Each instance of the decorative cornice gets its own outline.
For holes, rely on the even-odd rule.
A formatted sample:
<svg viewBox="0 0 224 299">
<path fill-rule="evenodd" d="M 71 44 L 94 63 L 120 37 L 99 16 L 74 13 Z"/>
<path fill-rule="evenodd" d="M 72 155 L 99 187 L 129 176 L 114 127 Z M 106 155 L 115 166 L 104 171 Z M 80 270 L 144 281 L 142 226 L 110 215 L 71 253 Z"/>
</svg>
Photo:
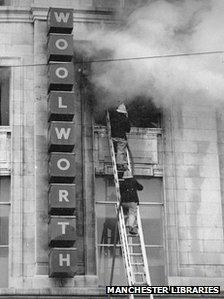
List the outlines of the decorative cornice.
<svg viewBox="0 0 224 299">
<path fill-rule="evenodd" d="M 74 9 L 73 20 L 75 22 L 103 22 L 101 21 L 112 23 L 118 22 L 118 19 L 116 19 L 115 14 L 115 10 L 110 8 L 97 8 L 92 10 L 88 9 Z M 33 6 L 31 7 L 32 17 L 33 21 L 37 20 L 41 20 L 46 21 L 47 19 L 48 8 L 38 7 Z"/>
<path fill-rule="evenodd" d="M 29 7 L 25 7 L 21 8 L 19 7 L 5 6 L 0 6 L 0 23 L 18 23 L 16 22 L 28 23 L 32 22 L 30 11 L 30 9 Z"/>
<path fill-rule="evenodd" d="M 34 6 L 30 7 L 22 7 L 4 6 L 0 6 L 0 23 L 28 23 L 34 22 L 35 20 L 39 20 L 46 21 L 47 19 L 48 7 L 38 7 Z M 91 22 L 96 23 L 100 22 L 115 23 L 119 22 L 115 15 L 115 10 L 111 8 L 103 8 L 99 8 L 89 9 L 74 9 L 73 18 L 74 22 Z"/>
</svg>

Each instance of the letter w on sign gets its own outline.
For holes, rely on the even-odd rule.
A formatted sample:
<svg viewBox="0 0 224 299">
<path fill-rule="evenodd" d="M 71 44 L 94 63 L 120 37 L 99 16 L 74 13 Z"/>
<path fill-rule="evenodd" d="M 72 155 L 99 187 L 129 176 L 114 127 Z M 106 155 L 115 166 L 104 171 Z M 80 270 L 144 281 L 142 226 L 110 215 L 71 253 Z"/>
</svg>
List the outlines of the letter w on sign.
<svg viewBox="0 0 224 299">
<path fill-rule="evenodd" d="M 50 126 L 49 133 L 49 145 L 48 143 L 49 148 L 49 152 L 69 152 L 73 150 L 75 143 L 75 130 L 74 123 L 72 122 L 56 122 L 52 121 Z"/>
<path fill-rule="evenodd" d="M 66 14 L 62 12 L 59 13 L 55 11 L 54 14 L 56 21 L 59 23 L 63 21 L 65 23 L 67 23 L 69 18 L 70 13 L 68 11 Z"/>
<path fill-rule="evenodd" d="M 55 8 L 50 8 L 49 11 L 47 20 L 48 26 L 48 34 L 51 33 L 58 33 L 69 34 L 72 32 L 73 28 L 73 9 Z"/>
<path fill-rule="evenodd" d="M 56 127 L 55 128 L 56 134 L 58 139 L 63 139 L 61 138 L 68 139 L 71 131 L 71 128 L 60 128 L 60 129 Z"/>
</svg>

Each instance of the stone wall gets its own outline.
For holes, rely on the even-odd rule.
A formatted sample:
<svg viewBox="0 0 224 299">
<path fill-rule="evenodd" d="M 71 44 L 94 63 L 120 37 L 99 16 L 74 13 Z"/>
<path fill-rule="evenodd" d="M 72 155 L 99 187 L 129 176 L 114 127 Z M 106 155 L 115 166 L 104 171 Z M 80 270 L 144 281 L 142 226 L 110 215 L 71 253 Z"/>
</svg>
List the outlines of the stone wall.
<svg viewBox="0 0 224 299">
<path fill-rule="evenodd" d="M 167 234 L 168 264 L 168 281 L 172 284 L 190 284 L 188 283 L 220 284 L 224 271 L 223 230 L 221 198 L 217 132 L 216 115 L 215 111 L 211 106 L 196 104 L 174 105 L 165 119 L 165 188 L 167 215 L 167 226 L 166 230 Z"/>
</svg>

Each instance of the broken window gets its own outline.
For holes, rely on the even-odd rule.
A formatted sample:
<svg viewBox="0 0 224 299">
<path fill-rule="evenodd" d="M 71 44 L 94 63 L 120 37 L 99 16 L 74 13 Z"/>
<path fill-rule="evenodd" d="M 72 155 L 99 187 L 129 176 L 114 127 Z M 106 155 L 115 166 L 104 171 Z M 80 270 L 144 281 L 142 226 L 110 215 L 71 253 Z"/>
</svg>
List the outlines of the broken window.
<svg viewBox="0 0 224 299">
<path fill-rule="evenodd" d="M 161 126 L 161 110 L 156 107 L 150 99 L 145 97 L 139 96 L 132 100 L 124 101 L 125 104 L 127 109 L 130 122 L 132 127 L 153 128 L 160 128 Z M 106 111 L 98 111 L 94 113 L 95 124 L 98 125 L 106 125 Z"/>
<path fill-rule="evenodd" d="M 126 104 L 130 121 L 132 126 L 136 127 L 153 128 L 157 128 L 161 127 L 161 110 L 155 107 L 155 106 L 152 101 L 148 98 L 139 96 L 140 97 L 136 97 L 133 101 L 131 101 Z"/>
<path fill-rule="evenodd" d="M 0 0 L 0 6 L 5 6 L 3 5 L 7 6 L 11 5 L 11 0 Z"/>
</svg>

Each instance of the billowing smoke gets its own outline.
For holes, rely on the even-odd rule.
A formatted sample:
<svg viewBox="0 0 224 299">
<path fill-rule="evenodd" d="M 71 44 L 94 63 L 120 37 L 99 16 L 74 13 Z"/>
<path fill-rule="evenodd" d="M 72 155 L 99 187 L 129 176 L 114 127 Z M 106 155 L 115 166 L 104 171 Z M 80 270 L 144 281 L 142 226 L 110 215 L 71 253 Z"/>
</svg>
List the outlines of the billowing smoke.
<svg viewBox="0 0 224 299">
<path fill-rule="evenodd" d="M 86 50 L 90 56 L 98 56 L 98 59 L 103 58 L 97 53 L 111 53 L 106 57 L 114 59 L 182 53 L 187 53 L 224 50 L 224 0 L 157 0 L 148 1 L 146 5 L 135 10 L 128 16 L 123 25 L 115 30 L 102 29 L 87 33 L 87 38 L 93 46 Z M 101 62 L 93 63 L 91 80 L 96 89 L 107 102 L 106 106 L 117 104 L 117 100 L 130 99 L 140 95 L 153 99 L 154 103 L 158 106 L 168 105 L 174 101 L 184 102 L 188 100 L 214 103 L 219 104 L 224 98 L 224 67 L 222 54 L 187 56 L 165 58 L 121 61 Z"/>
</svg>

